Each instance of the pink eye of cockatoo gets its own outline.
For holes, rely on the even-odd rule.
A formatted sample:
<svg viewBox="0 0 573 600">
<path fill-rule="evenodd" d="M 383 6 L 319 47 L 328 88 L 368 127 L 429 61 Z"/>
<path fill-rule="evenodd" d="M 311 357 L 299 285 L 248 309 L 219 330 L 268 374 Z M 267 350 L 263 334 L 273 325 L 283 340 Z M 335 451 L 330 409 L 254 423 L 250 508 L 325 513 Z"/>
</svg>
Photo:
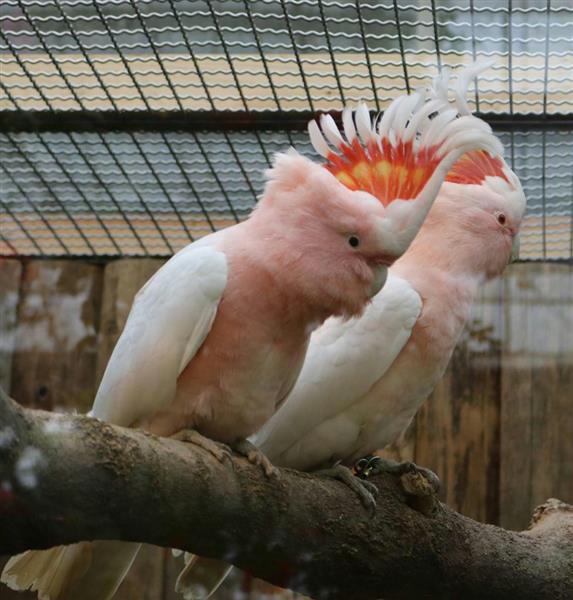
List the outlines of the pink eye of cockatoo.
<svg viewBox="0 0 573 600">
<path fill-rule="evenodd" d="M 313 333 L 301 373 L 284 404 L 252 439 L 277 465 L 308 471 L 336 466 L 340 478 L 351 486 L 370 509 L 375 505 L 372 488 L 343 468 L 393 442 L 400 435 L 441 376 L 467 320 L 475 293 L 484 280 L 499 275 L 506 265 L 525 209 L 525 199 L 518 179 L 500 156 L 477 150 L 470 150 L 451 165 L 437 198 L 419 232 L 406 253 L 389 269 L 388 281 L 359 317 L 350 319 L 330 318 Z M 314 125 L 315 144 L 328 161 L 327 168 L 346 186 L 367 188 L 383 204 L 388 189 L 411 195 L 418 193 L 420 181 L 409 182 L 386 171 L 378 142 L 368 151 L 369 133 L 361 126 L 364 148 L 353 135 L 354 120 L 345 112 L 346 142 L 340 142 L 329 119 L 322 119 L 323 135 L 340 151 L 334 154 Z M 179 591 L 204 590 L 193 597 L 205 600 L 229 572 L 229 565 L 199 557 L 187 558 L 187 565 L 176 584 Z M 459 122 L 470 114 L 465 100 L 468 84 L 483 67 L 483 63 L 462 71 L 456 87 L 453 118 Z M 380 467 L 398 473 L 417 467 L 408 463 L 387 465 L 370 457 L 360 461 L 363 475 Z M 430 101 L 447 102 L 448 77 L 446 71 L 434 84 Z M 408 160 L 410 172 L 430 167 Z M 418 468 L 435 486 L 437 478 L 426 469 Z M 405 145 L 395 136 L 395 147 L 404 152 Z M 367 112 L 356 120 L 367 124 Z M 418 200 L 405 200 L 403 204 L 411 205 Z"/>
</svg>

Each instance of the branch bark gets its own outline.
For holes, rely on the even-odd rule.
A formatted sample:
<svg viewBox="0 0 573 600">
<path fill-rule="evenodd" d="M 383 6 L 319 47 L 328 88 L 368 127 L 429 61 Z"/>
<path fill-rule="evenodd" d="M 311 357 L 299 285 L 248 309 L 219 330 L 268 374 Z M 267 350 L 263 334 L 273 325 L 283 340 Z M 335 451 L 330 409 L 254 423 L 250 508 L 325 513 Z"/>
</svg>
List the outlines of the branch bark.
<svg viewBox="0 0 573 600">
<path fill-rule="evenodd" d="M 63 415 L 23 409 L 4 395 L 0 398 L 0 553 L 8 554 L 86 540 L 113 539 L 142 542 L 182 549 L 209 557 L 223 558 L 267 581 L 318 598 L 371 599 L 472 598 L 573 599 L 573 507 L 552 499 L 536 510 L 530 531 L 514 532 L 472 521 L 437 502 L 429 515 L 412 508 L 401 484 L 392 476 L 379 476 L 374 479 L 380 490 L 376 515 L 370 518 L 353 493 L 342 484 L 284 468 L 278 481 L 266 479 L 258 468 L 237 457 L 232 469 L 195 446 L 117 427 L 83 416 Z"/>
</svg>

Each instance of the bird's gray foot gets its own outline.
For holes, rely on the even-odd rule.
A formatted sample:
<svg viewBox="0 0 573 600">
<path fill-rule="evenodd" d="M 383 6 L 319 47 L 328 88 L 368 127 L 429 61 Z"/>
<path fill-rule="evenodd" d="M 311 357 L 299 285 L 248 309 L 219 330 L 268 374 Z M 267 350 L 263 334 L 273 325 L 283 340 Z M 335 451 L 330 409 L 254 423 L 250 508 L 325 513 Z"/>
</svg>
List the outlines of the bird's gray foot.
<svg viewBox="0 0 573 600">
<path fill-rule="evenodd" d="M 437 475 L 429 469 L 421 467 L 410 461 L 398 462 L 391 459 L 377 456 L 368 456 L 356 462 L 355 469 L 359 477 L 368 477 L 373 474 L 388 473 L 399 476 L 402 488 L 411 499 L 410 504 L 419 511 L 428 514 L 434 511 L 434 498 L 440 488 L 440 481 Z"/>
<path fill-rule="evenodd" d="M 231 447 L 234 451 L 243 456 L 251 463 L 260 466 L 267 477 L 274 478 L 272 477 L 279 478 L 279 471 L 259 448 L 244 438 L 232 444 Z"/>
<path fill-rule="evenodd" d="M 388 473 L 400 476 L 403 483 L 405 482 L 402 476 L 412 475 L 422 477 L 427 483 L 431 489 L 431 493 L 437 493 L 440 488 L 440 481 L 437 475 L 429 469 L 421 467 L 410 461 L 398 462 L 394 460 L 377 456 L 368 456 L 356 462 L 355 469 L 359 476 L 367 477 L 371 474 L 384 473 Z M 428 495 L 428 491 L 422 486 L 418 486 L 418 489 L 406 490 L 413 495 Z"/>
<path fill-rule="evenodd" d="M 232 456 L 231 449 L 226 445 L 211 439 L 200 434 L 198 431 L 190 429 L 184 429 L 171 436 L 171 438 L 180 441 L 197 445 L 211 454 L 221 463 L 228 461 L 232 464 Z"/>
<path fill-rule="evenodd" d="M 372 516 L 376 509 L 376 503 L 375 496 L 379 494 L 378 489 L 372 482 L 357 478 L 350 469 L 340 464 L 338 464 L 330 468 L 313 472 L 316 475 L 333 478 L 346 484 L 359 498 L 363 505 Z"/>
</svg>

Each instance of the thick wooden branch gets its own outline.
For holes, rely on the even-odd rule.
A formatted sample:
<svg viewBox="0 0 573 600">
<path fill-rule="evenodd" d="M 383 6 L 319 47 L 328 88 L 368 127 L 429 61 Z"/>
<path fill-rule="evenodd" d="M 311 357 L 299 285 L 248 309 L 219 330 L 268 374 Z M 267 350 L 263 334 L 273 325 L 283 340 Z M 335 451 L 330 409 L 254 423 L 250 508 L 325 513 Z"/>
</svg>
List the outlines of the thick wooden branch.
<svg viewBox="0 0 573 600">
<path fill-rule="evenodd" d="M 89 539 L 121 539 L 178 548 L 208 556 L 230 559 L 238 566 L 267 581 L 319 598 L 370 599 L 381 598 L 490 598 L 573 599 L 573 508 L 553 499 L 536 511 L 532 528 L 525 532 L 512 532 L 472 521 L 436 502 L 435 511 L 428 515 L 411 508 L 399 482 L 388 475 L 374 478 L 380 489 L 377 514 L 371 519 L 352 492 L 340 483 L 284 469 L 279 480 L 267 480 L 258 468 L 236 458 L 233 469 L 194 446 L 112 426 L 83 416 L 62 415 L 22 409 L 4 395 L 0 400 L 0 553 L 10 554 Z"/>
</svg>

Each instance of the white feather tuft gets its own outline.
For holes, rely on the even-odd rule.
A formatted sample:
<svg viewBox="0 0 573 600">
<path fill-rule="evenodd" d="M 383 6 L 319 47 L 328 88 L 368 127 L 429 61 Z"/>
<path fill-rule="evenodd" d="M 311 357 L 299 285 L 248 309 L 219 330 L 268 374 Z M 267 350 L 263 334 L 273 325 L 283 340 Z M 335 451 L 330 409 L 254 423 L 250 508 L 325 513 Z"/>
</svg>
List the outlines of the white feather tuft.
<svg viewBox="0 0 573 600">
<path fill-rule="evenodd" d="M 372 121 L 367 106 L 362 103 L 353 111 L 347 107 L 342 111 L 342 130 L 338 128 L 333 118 L 329 115 L 320 116 L 320 126 L 313 120 L 308 127 L 310 141 L 318 153 L 327 158 L 338 151 L 348 160 L 348 156 L 340 151 L 351 148 L 358 135 L 365 148 L 374 142 L 382 149 L 384 141 L 394 147 L 402 143 L 413 142 L 412 151 L 418 153 L 424 148 L 433 148 L 438 158 L 459 150 L 460 145 L 467 148 L 480 146 L 494 155 L 502 155 L 502 147 L 487 124 L 471 115 L 465 96 L 472 79 L 490 65 L 492 61 L 480 61 L 461 70 L 455 83 L 454 102 L 448 100 L 450 85 L 450 71 L 445 67 L 434 80 L 431 91 L 417 90 L 410 95 L 404 95 L 395 99 L 381 116 Z"/>
<path fill-rule="evenodd" d="M 374 133 L 372 130 L 372 124 L 369 111 L 365 103 L 361 103 L 355 111 L 355 118 L 357 131 L 364 144 L 368 144 L 374 137 Z"/>
<path fill-rule="evenodd" d="M 391 130 L 392 129 L 395 116 L 401 105 L 407 97 L 405 96 L 400 96 L 394 100 L 384 112 L 378 124 L 378 134 L 380 138 L 386 138 Z"/>
<path fill-rule="evenodd" d="M 447 154 L 451 151 L 467 146 L 468 149 L 479 147 L 486 151 L 493 156 L 503 156 L 503 147 L 500 141 L 493 133 L 489 125 L 480 119 L 471 115 L 467 115 L 457 119 L 448 125 L 445 132 L 446 137 L 444 142 L 440 149 L 440 153 Z"/>
<path fill-rule="evenodd" d="M 443 67 L 439 75 L 434 78 L 432 88 L 436 98 L 440 99 L 442 102 L 447 103 L 449 102 L 448 97 L 449 83 L 450 75 L 450 71 L 448 67 Z"/>
<path fill-rule="evenodd" d="M 337 126 L 334 120 L 331 115 L 322 115 L 320 119 L 320 123 L 322 131 L 327 140 L 333 145 L 338 148 L 345 145 L 345 142 L 341 135 Z"/>
<path fill-rule="evenodd" d="M 467 95 L 470 82 L 477 77 L 478 74 L 491 67 L 496 62 L 492 60 L 481 59 L 461 70 L 458 75 L 454 89 L 456 105 L 460 115 L 470 115 L 471 112 L 467 103 Z"/>
<path fill-rule="evenodd" d="M 436 99 L 427 102 L 416 111 L 412 116 L 404 132 L 402 139 L 405 141 L 412 139 L 421 130 L 423 126 L 422 122 L 432 114 L 438 112 L 443 106 L 443 101 Z"/>
<path fill-rule="evenodd" d="M 444 139 L 445 135 L 444 134 L 446 126 L 454 120 L 457 116 L 457 110 L 453 108 L 446 108 L 432 119 L 429 125 L 423 130 L 420 140 L 420 146 L 431 145 L 440 143 Z"/>
<path fill-rule="evenodd" d="M 424 96 L 418 92 L 414 92 L 403 101 L 398 107 L 394 118 L 393 129 L 398 132 L 400 132 L 402 137 L 408 122 L 419 109 L 424 101 Z"/>
<path fill-rule="evenodd" d="M 349 107 L 345 107 L 342 113 L 342 120 L 344 132 L 347 140 L 349 144 L 353 144 L 352 143 L 356 137 L 356 130 L 353 119 L 353 110 Z"/>
<path fill-rule="evenodd" d="M 323 136 L 317 123 L 314 120 L 309 122 L 307 127 L 310 140 L 312 145 L 317 152 L 319 154 L 325 158 L 327 158 L 330 153 L 330 149 Z"/>
</svg>

